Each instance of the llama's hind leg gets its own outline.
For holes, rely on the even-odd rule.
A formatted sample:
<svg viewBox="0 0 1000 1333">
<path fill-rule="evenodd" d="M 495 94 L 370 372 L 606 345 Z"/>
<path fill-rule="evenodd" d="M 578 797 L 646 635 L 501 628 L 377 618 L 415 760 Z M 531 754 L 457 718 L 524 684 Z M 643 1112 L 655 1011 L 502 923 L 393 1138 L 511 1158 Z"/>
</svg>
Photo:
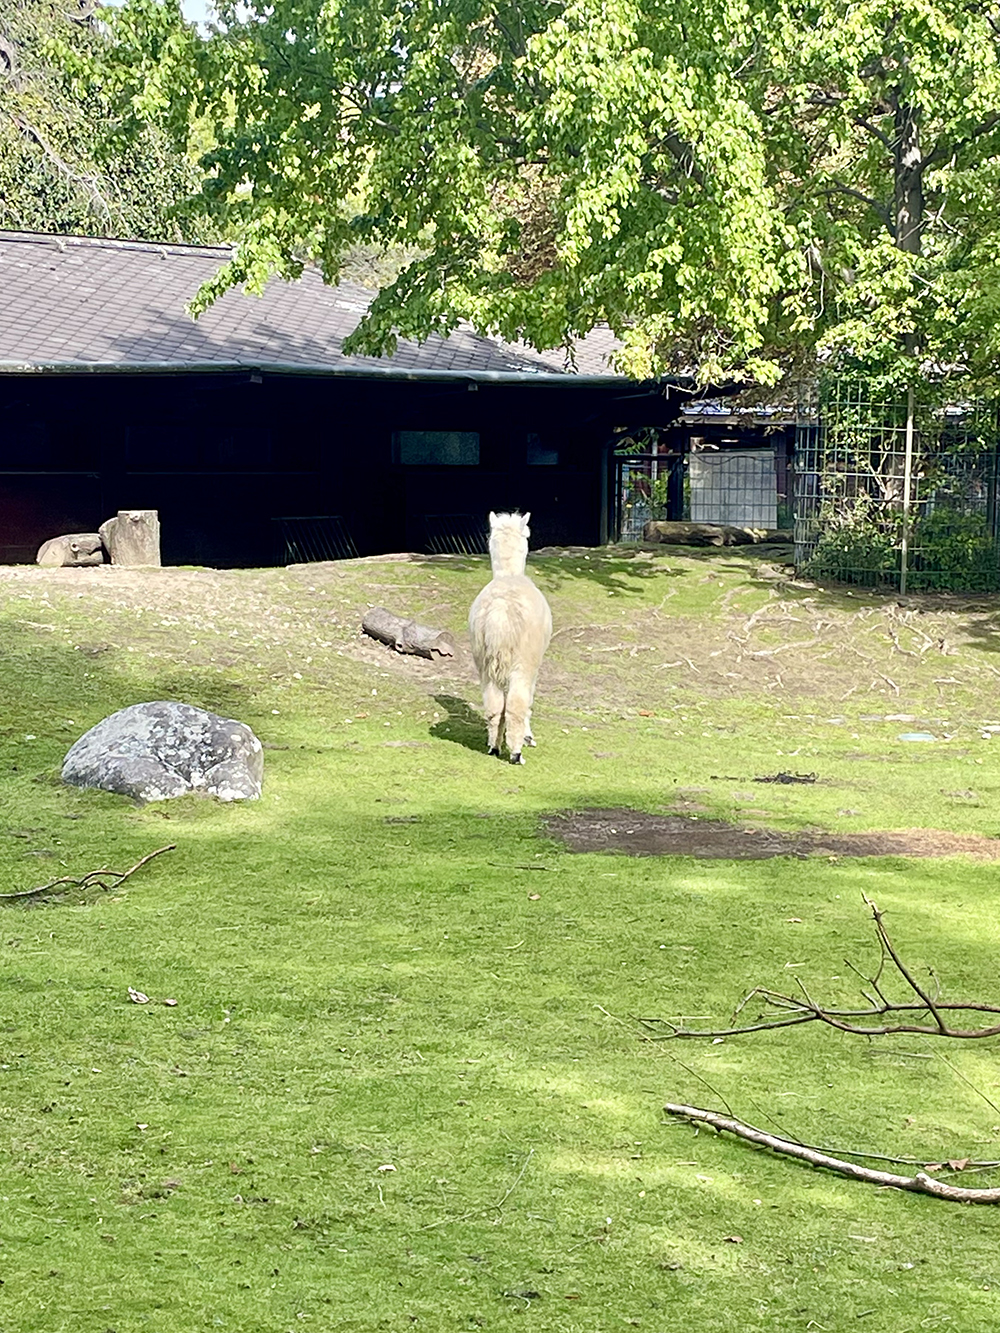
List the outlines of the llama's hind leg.
<svg viewBox="0 0 1000 1333">
<path fill-rule="evenodd" d="M 529 699 L 529 707 L 526 719 L 526 727 L 524 741 L 525 746 L 535 747 L 537 743 L 533 735 L 531 720 L 531 710 L 533 706 L 534 687 L 534 683 L 532 683 Z"/>
<path fill-rule="evenodd" d="M 510 762 L 516 764 L 524 764 L 522 750 L 525 745 L 534 743 L 530 733 L 531 689 L 525 682 L 514 677 L 511 682 L 506 696 L 505 723 L 506 738 L 510 756 Z"/>
<path fill-rule="evenodd" d="M 504 696 L 499 687 L 491 682 L 483 685 L 483 697 L 488 733 L 488 751 L 491 756 L 499 756 L 500 752 L 499 734 L 504 712 Z"/>
</svg>

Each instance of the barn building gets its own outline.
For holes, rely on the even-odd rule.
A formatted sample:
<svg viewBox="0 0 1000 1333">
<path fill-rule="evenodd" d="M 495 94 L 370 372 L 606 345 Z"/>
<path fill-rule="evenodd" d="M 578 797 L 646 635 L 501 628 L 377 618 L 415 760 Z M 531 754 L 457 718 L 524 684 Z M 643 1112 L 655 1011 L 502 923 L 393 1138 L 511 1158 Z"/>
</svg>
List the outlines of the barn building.
<svg viewBox="0 0 1000 1333">
<path fill-rule="evenodd" d="M 489 509 L 532 510 L 533 544 L 598 544 L 616 536 L 619 516 L 617 441 L 634 428 L 666 428 L 677 419 L 683 396 L 673 384 L 631 382 L 610 369 L 611 335 L 599 329 L 575 347 L 571 365 L 562 354 L 541 354 L 463 329 L 416 344 L 402 339 L 391 358 L 345 355 L 341 348 L 372 298 L 368 290 L 347 284 L 329 288 L 311 268 L 296 282 L 271 281 L 260 299 L 231 290 L 196 322 L 186 312 L 187 302 L 228 256 L 226 249 L 0 232 L 0 563 L 30 562 L 42 540 L 62 532 L 90 531 L 121 508 L 159 510 L 164 563 L 251 566 L 399 550 L 458 550 L 478 547 Z"/>
</svg>

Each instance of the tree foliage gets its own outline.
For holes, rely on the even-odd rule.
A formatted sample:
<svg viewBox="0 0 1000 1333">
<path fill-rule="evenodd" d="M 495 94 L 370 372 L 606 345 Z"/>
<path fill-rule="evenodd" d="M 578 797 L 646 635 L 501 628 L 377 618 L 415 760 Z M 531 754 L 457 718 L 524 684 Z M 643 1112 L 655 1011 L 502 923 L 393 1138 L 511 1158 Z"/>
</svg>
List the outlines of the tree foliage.
<svg viewBox="0 0 1000 1333">
<path fill-rule="evenodd" d="M 177 151 L 162 127 L 123 116 L 101 94 L 99 81 L 74 88 L 61 68 L 60 51 L 97 61 L 107 40 L 86 0 L 5 0 L 0 12 L 0 228 L 126 236 L 164 240 L 203 239 L 215 229 L 180 206 L 200 188 L 202 174 L 193 157 Z"/>
<path fill-rule="evenodd" d="M 995 195 L 1000 157 L 1000 10 L 989 0 L 554 0 L 219 0 L 219 25 L 206 40 L 181 22 L 175 1 L 129 0 L 120 11 L 106 11 L 113 60 L 77 62 L 76 77 L 139 119 L 168 129 L 187 151 L 193 126 L 212 126 L 203 207 L 240 239 L 236 255 L 201 298 L 203 304 L 235 282 L 259 288 L 272 272 L 292 275 L 311 259 L 334 281 L 352 247 L 400 248 L 409 259 L 376 301 L 356 340 L 371 350 L 388 350 L 396 333 L 419 337 L 467 318 L 482 330 L 554 348 L 606 320 L 623 340 L 622 367 L 638 374 L 695 367 L 704 379 L 735 375 L 773 384 L 788 367 L 825 349 L 899 368 L 919 354 L 982 379 L 991 374 L 998 347 Z"/>
</svg>

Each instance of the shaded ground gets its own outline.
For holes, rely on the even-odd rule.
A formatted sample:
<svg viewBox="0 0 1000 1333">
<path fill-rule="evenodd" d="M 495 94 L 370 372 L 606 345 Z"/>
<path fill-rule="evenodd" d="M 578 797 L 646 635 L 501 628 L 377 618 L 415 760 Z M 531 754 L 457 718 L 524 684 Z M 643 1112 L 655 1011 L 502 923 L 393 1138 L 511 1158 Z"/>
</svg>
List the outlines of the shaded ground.
<svg viewBox="0 0 1000 1333">
<path fill-rule="evenodd" d="M 672 855 L 711 859 L 757 860 L 780 856 L 819 855 L 857 857 L 886 856 L 931 857 L 965 855 L 984 860 L 1000 860 L 1000 839 L 933 829 L 832 833 L 819 830 L 792 834 L 755 827 L 741 826 L 696 816 L 658 815 L 621 808 L 561 812 L 545 820 L 549 832 L 571 852 L 617 852 L 629 855 Z"/>
</svg>

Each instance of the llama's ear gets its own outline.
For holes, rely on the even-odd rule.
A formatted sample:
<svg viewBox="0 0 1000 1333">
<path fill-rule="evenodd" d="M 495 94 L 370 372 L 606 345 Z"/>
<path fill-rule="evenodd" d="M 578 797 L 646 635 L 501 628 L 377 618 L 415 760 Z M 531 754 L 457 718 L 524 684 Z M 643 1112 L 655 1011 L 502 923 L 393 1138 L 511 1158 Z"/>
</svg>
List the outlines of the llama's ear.
<svg viewBox="0 0 1000 1333">
<path fill-rule="evenodd" d="M 528 525 L 531 515 L 529 511 L 521 515 L 521 530 L 526 536 L 528 533 Z"/>
<path fill-rule="evenodd" d="M 489 516 L 489 522 L 491 530 L 497 526 L 497 517 L 494 511 L 490 511 Z"/>
</svg>

